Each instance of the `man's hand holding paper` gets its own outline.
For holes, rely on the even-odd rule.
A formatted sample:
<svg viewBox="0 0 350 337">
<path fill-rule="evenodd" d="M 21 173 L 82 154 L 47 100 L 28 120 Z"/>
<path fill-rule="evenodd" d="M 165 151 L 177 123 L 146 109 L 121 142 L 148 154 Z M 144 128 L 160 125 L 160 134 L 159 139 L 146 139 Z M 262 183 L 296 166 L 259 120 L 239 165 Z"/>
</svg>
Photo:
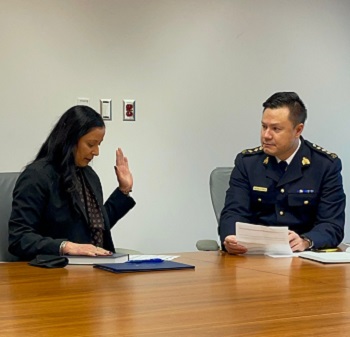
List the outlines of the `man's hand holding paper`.
<svg viewBox="0 0 350 337">
<path fill-rule="evenodd" d="M 235 235 L 230 235 L 226 237 L 224 242 L 225 248 L 228 253 L 237 255 L 239 254 L 243 254 L 247 252 L 247 248 L 239 244 L 238 245 L 237 238 Z"/>
<path fill-rule="evenodd" d="M 236 251 L 243 251 L 240 253 L 233 253 L 236 254 L 241 254 L 243 253 L 250 254 L 281 255 L 286 256 L 292 256 L 293 252 L 291 247 L 288 227 L 272 227 L 236 222 L 236 241 L 237 239 L 236 247 Z"/>
</svg>

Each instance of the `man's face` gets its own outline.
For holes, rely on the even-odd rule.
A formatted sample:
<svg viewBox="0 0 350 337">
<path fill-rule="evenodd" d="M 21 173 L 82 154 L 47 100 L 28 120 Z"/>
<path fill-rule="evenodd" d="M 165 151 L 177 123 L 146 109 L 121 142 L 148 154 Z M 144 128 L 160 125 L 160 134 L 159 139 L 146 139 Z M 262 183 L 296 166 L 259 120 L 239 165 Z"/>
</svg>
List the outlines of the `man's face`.
<svg viewBox="0 0 350 337">
<path fill-rule="evenodd" d="M 283 107 L 274 109 L 266 108 L 264 112 L 263 111 L 261 134 L 261 142 L 264 152 L 269 155 L 275 156 L 282 160 L 287 159 L 296 149 L 298 145 L 298 140 L 305 125 L 301 123 L 295 126 L 293 124 L 289 119 L 289 107 Z"/>
<path fill-rule="evenodd" d="M 86 167 L 89 163 L 94 157 L 99 155 L 99 147 L 104 138 L 105 132 L 105 127 L 96 127 L 86 134 L 79 139 L 76 148 L 74 156 L 75 158 L 75 162 L 76 166 L 81 167 Z"/>
</svg>

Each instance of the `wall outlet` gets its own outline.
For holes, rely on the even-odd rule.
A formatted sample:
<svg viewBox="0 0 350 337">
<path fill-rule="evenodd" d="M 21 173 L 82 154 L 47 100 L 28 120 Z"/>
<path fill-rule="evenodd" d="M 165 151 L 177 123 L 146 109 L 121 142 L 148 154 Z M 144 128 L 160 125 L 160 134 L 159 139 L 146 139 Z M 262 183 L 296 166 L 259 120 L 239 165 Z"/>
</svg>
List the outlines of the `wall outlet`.
<svg viewBox="0 0 350 337">
<path fill-rule="evenodd" d="M 135 100 L 128 99 L 124 99 L 126 100 L 123 100 L 123 121 L 135 121 Z"/>
</svg>

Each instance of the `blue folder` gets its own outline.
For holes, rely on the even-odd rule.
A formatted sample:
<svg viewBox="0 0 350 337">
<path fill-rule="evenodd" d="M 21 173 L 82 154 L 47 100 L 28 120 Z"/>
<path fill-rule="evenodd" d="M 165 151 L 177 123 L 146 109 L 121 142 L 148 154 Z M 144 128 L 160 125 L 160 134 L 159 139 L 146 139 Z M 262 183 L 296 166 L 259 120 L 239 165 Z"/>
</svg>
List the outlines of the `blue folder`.
<svg viewBox="0 0 350 337">
<path fill-rule="evenodd" d="M 194 269 L 195 266 L 177 262 L 164 260 L 166 261 L 160 262 L 153 262 L 131 263 L 116 263 L 102 264 L 94 265 L 94 268 L 96 268 L 116 273 L 138 272 L 155 271 L 175 270 L 190 269 Z"/>
</svg>

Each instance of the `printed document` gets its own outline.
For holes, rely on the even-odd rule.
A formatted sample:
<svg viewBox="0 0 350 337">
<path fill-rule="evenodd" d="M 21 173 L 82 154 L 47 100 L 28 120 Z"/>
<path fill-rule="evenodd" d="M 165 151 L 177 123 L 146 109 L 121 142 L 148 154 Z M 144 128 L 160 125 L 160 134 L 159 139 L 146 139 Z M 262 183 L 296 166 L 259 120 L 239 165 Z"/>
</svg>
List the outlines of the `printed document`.
<svg viewBox="0 0 350 337">
<path fill-rule="evenodd" d="M 169 261 L 179 257 L 180 256 L 168 255 L 129 255 L 129 260 L 131 261 L 136 260 L 140 261 L 141 260 L 161 259 L 167 261 Z"/>
<path fill-rule="evenodd" d="M 261 254 L 273 256 L 294 256 L 289 244 L 288 233 L 289 232 L 288 227 L 277 227 L 257 225 L 238 222 L 236 224 L 236 235 L 238 243 L 246 247 L 249 251 L 245 254 Z"/>
</svg>

